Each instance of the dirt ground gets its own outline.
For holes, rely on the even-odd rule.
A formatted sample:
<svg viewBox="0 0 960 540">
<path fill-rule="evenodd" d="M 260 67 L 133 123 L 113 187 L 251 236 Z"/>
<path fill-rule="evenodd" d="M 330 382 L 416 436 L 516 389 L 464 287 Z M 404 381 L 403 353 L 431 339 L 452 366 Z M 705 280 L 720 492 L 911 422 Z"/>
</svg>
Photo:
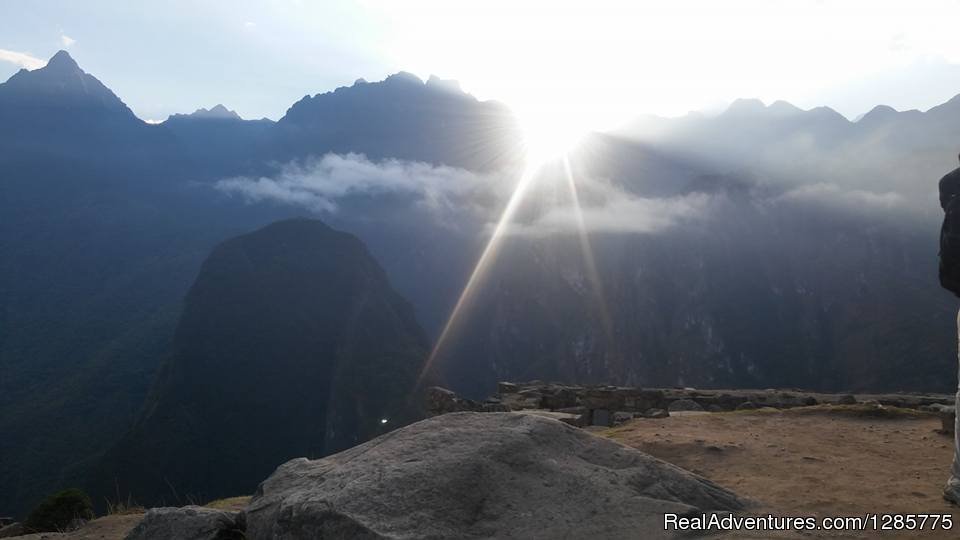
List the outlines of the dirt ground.
<svg viewBox="0 0 960 540">
<path fill-rule="evenodd" d="M 9 540 L 59 540 L 63 539 L 76 540 L 121 540 L 137 525 L 144 515 L 136 513 L 129 514 L 104 516 L 89 522 L 79 529 L 68 533 L 37 533 L 14 537 Z"/>
<path fill-rule="evenodd" d="M 951 437 L 937 432 L 942 425 L 936 416 L 894 411 L 878 417 L 855 409 L 813 407 L 783 411 L 758 411 L 727 413 L 684 413 L 661 419 L 638 419 L 602 434 L 708 478 L 758 503 L 742 515 L 819 516 L 861 516 L 867 514 L 953 514 L 952 531 L 866 532 L 784 534 L 779 537 L 907 538 L 960 538 L 960 509 L 943 500 L 941 494 L 953 455 Z M 762 539 L 773 535 L 752 533 L 737 536 Z"/>
</svg>

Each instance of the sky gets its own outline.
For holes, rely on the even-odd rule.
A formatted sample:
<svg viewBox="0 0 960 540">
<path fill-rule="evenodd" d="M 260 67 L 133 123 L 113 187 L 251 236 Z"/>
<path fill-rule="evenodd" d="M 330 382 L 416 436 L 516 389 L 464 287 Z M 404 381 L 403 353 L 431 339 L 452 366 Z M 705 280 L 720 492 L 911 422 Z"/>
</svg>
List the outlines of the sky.
<svg viewBox="0 0 960 540">
<path fill-rule="evenodd" d="M 80 65 L 114 90 L 141 118 L 152 120 L 221 103 L 248 118 L 279 118 L 297 99 L 350 84 L 359 77 L 375 81 L 401 70 L 459 80 L 463 89 L 482 99 L 498 99 L 531 119 L 562 116 L 578 128 L 596 129 L 610 126 L 636 114 L 680 115 L 692 110 L 717 111 L 736 98 L 784 99 L 806 109 L 827 104 L 852 119 L 881 103 L 901 109 L 927 109 L 960 93 L 960 39 L 956 39 L 960 0 L 889 1 L 885 0 L 675 0 L 570 2 L 563 0 L 387 0 L 163 1 L 93 0 L 88 2 L 3 0 L 0 4 L 0 81 L 24 67 L 37 68 L 59 49 L 67 49 Z"/>
</svg>

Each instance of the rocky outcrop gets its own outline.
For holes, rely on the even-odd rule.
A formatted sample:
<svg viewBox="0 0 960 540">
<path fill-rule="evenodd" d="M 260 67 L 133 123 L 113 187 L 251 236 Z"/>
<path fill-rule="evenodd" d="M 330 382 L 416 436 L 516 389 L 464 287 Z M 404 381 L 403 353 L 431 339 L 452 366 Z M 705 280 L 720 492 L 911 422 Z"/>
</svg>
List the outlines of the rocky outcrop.
<svg viewBox="0 0 960 540">
<path fill-rule="evenodd" d="M 320 460 L 295 459 L 282 465 L 258 489 L 246 510 L 248 539 L 287 538 L 366 539 L 397 538 L 587 538 L 622 539 L 670 537 L 663 529 L 663 513 L 694 514 L 742 510 L 747 503 L 735 494 L 700 477 L 633 449 L 541 416 L 509 413 L 451 413 L 416 423 L 340 453 Z"/>
<path fill-rule="evenodd" d="M 163 507 L 149 510 L 137 526 L 127 535 L 125 540 L 241 540 L 245 538 L 244 533 L 245 526 L 243 514 L 195 506 L 188 506 L 180 508 Z"/>
</svg>

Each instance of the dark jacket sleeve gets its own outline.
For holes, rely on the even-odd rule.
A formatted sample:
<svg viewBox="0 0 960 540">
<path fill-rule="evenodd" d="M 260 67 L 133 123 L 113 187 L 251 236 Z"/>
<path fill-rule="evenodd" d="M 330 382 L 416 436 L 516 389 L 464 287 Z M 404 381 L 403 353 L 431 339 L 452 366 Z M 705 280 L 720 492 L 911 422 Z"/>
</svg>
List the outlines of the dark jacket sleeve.
<svg viewBox="0 0 960 540">
<path fill-rule="evenodd" d="M 960 168 L 958 168 L 944 176 L 939 183 L 939 196 L 941 208 L 945 210 L 948 202 L 954 197 L 960 194 Z"/>
</svg>

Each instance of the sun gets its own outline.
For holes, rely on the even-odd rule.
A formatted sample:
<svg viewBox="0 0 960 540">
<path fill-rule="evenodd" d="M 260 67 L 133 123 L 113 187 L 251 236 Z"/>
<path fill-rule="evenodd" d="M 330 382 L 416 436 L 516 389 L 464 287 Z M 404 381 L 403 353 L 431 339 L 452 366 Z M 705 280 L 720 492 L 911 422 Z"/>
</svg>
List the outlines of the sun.
<svg viewBox="0 0 960 540">
<path fill-rule="evenodd" d="M 523 133 L 523 143 L 527 168 L 538 168 L 549 162 L 561 158 L 573 149 L 584 137 L 588 130 L 579 122 L 573 120 L 568 113 L 555 109 L 541 109 L 522 111 L 518 114 Z"/>
</svg>

